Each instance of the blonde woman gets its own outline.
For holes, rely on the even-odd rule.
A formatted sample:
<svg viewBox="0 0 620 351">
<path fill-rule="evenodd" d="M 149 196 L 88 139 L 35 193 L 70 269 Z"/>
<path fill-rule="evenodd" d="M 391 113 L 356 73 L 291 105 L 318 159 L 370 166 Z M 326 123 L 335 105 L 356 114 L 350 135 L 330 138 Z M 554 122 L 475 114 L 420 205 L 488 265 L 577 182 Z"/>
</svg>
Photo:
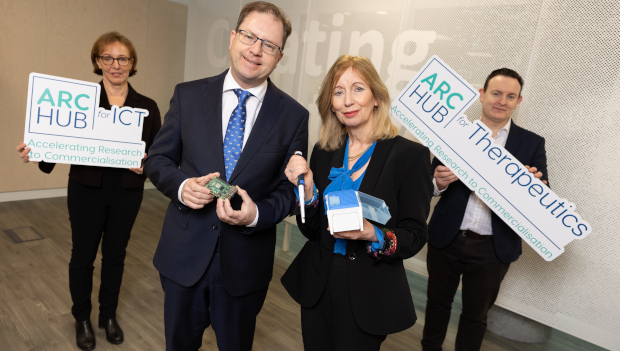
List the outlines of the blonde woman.
<svg viewBox="0 0 620 351">
<path fill-rule="evenodd" d="M 299 175 L 304 175 L 306 187 L 305 192 L 306 224 L 297 219 L 300 230 L 309 240 L 282 278 L 282 283 L 292 297 L 301 305 L 302 331 L 305 350 L 379 350 L 387 335 L 407 329 L 415 323 L 416 316 L 402 260 L 413 257 L 427 242 L 427 220 L 433 188 L 430 175 L 430 154 L 427 148 L 399 136 L 397 127 L 390 121 L 390 100 L 388 92 L 371 62 L 367 58 L 344 55 L 336 61 L 324 79 L 317 102 L 322 120 L 319 142 L 315 145 L 309 165 L 302 156 L 293 156 L 285 170 L 288 180 L 294 183 Z M 363 231 L 337 232 L 330 236 L 323 198 L 328 192 L 352 189 L 383 199 L 389 208 L 391 219 L 384 225 L 364 220 Z"/>
</svg>

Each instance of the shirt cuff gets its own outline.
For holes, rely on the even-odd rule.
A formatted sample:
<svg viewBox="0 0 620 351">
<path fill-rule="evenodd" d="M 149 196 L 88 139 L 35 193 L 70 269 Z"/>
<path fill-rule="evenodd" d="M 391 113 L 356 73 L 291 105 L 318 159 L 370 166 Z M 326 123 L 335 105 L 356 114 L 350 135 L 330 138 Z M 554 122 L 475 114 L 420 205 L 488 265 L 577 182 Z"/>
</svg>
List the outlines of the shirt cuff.
<svg viewBox="0 0 620 351">
<path fill-rule="evenodd" d="M 433 183 L 434 188 L 433 195 L 435 196 L 439 196 L 449 187 L 444 188 L 443 190 L 439 190 L 437 184 L 436 180 L 434 177 L 432 181 Z"/>
<path fill-rule="evenodd" d="M 256 206 L 255 204 L 256 208 L 256 216 L 254 220 L 251 224 L 250 224 L 245 227 L 256 227 L 258 220 L 259 216 L 259 212 L 257 204 Z"/>
<path fill-rule="evenodd" d="M 378 242 L 372 242 L 371 247 L 373 252 L 376 252 L 383 249 L 385 245 L 384 234 L 383 236 L 383 231 L 373 225 L 377 239 L 380 241 Z"/>
<path fill-rule="evenodd" d="M 187 179 L 181 183 L 181 184 L 178 191 L 178 198 L 179 202 L 186 206 L 188 206 L 183 202 L 182 197 L 182 190 L 184 185 L 189 179 L 189 178 Z"/>
<path fill-rule="evenodd" d="M 318 195 L 318 191 L 316 187 L 316 184 L 313 184 L 313 195 L 311 199 L 305 202 L 305 206 L 307 206 L 313 203 Z M 299 204 L 299 191 L 296 185 L 294 188 L 295 195 L 296 194 L 297 201 Z"/>
</svg>

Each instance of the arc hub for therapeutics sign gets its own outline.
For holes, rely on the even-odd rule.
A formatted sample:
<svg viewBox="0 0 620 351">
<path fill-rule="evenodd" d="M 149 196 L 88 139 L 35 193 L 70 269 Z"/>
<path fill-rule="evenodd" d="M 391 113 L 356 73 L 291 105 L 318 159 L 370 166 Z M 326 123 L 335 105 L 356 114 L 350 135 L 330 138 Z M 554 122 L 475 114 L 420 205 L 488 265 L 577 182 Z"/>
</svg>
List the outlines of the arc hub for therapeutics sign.
<svg viewBox="0 0 620 351">
<path fill-rule="evenodd" d="M 440 160 L 500 218 L 506 223 L 545 260 L 551 261 L 564 252 L 564 246 L 573 240 L 585 238 L 593 228 L 575 212 L 576 205 L 561 198 L 535 177 L 513 156 L 502 147 L 493 143 L 490 130 L 478 120 L 472 124 L 462 113 L 480 97 L 476 90 L 436 56 L 433 56 L 392 103 L 392 111 L 395 117 Z"/>
<path fill-rule="evenodd" d="M 99 107 L 100 84 L 35 73 L 30 73 L 24 140 L 31 149 L 30 159 L 36 161 L 122 168 L 140 167 L 145 151 L 145 142 L 141 140 L 144 118 L 150 114 L 147 110 L 113 106 L 111 111 Z"/>
</svg>

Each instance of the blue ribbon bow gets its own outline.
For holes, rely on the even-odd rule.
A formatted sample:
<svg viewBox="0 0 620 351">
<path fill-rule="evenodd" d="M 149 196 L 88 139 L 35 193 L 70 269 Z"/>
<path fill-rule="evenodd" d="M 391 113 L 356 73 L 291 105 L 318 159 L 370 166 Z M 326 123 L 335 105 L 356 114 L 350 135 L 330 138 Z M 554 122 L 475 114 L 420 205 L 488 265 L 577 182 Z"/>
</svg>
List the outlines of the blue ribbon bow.
<svg viewBox="0 0 620 351">
<path fill-rule="evenodd" d="M 332 181 L 331 182 L 324 191 L 323 201 L 325 201 L 325 197 L 329 192 L 354 189 L 352 190 L 359 190 L 354 188 L 354 183 L 350 176 L 363 167 L 369 160 L 373 153 L 376 143 L 375 141 L 357 161 L 349 171 L 348 166 L 349 142 L 347 138 L 347 145 L 345 151 L 343 163 L 343 167 L 337 168 L 332 167 L 328 178 Z M 327 209 L 326 203 L 324 203 L 325 212 Z"/>
</svg>

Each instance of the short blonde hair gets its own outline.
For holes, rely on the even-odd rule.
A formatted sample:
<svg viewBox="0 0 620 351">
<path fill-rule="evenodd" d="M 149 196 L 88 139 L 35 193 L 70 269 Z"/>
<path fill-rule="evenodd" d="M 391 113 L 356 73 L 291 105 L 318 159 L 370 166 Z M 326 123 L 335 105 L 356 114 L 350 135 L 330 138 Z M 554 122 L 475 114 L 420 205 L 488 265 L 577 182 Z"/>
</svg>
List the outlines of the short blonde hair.
<svg viewBox="0 0 620 351">
<path fill-rule="evenodd" d="M 343 145 L 344 140 L 343 136 L 347 134 L 346 128 L 338 119 L 336 115 L 332 110 L 332 102 L 333 90 L 338 80 L 347 69 L 352 68 L 368 84 L 375 99 L 379 105 L 374 107 L 373 114 L 373 141 L 391 139 L 398 135 L 399 130 L 392 122 L 390 118 L 390 108 L 391 103 L 388 90 L 371 61 L 367 57 L 344 55 L 337 59 L 326 75 L 321 86 L 319 97 L 316 102 L 320 113 L 322 122 L 319 137 L 319 144 L 322 149 L 328 151 L 333 151 L 338 149 Z"/>
</svg>

